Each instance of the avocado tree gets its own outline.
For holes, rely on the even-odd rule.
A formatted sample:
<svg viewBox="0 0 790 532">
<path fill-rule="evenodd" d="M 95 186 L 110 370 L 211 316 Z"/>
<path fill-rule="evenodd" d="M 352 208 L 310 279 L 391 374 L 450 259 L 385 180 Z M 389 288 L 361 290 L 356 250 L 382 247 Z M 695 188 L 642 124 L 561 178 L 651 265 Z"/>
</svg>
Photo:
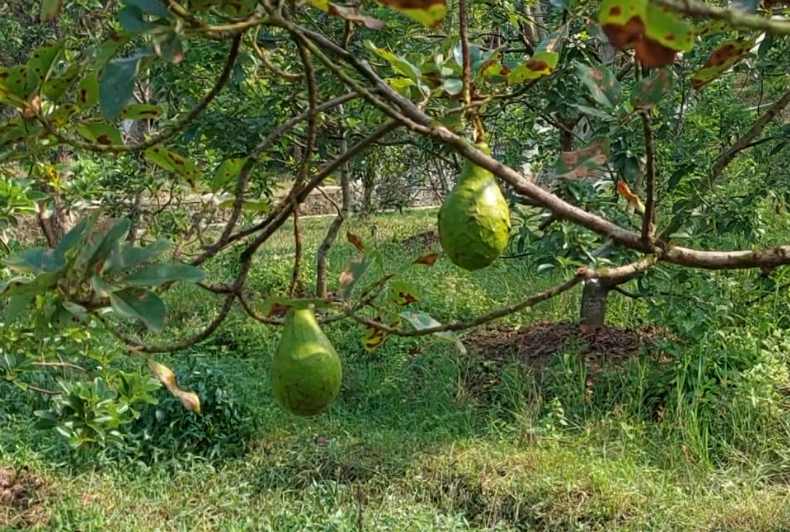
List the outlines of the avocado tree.
<svg viewBox="0 0 790 532">
<path fill-rule="evenodd" d="M 311 305 L 323 309 L 321 321 L 354 320 L 363 325 L 365 346 L 373 349 L 389 335 L 437 335 L 456 342 L 452 333 L 485 324 L 583 285 L 582 318 L 587 325 L 603 324 L 607 294 L 624 283 L 666 265 L 706 269 L 759 269 L 766 273 L 790 263 L 790 246 L 763 242 L 749 219 L 749 206 L 735 201 L 737 189 L 779 197 L 779 176 L 740 169 L 738 185 L 729 173 L 747 149 L 765 165 L 775 164 L 790 136 L 782 123 L 790 98 L 786 76 L 790 25 L 782 2 L 741 0 L 719 7 L 692 0 L 626 0 L 533 2 L 398 0 L 347 4 L 310 0 L 304 4 L 265 0 L 128 0 L 97 15 L 88 1 L 42 0 L 40 4 L 23 3 L 52 29 L 65 24 L 18 65 L 0 69 L 0 102 L 7 120 L 0 126 L 0 170 L 8 187 L 20 176 L 28 177 L 19 203 L 10 204 L 8 216 L 24 215 L 31 201 L 46 210 L 55 194 L 65 197 L 62 176 L 69 164 L 53 164 L 53 153 L 65 151 L 82 171 L 91 164 L 111 169 L 99 188 L 77 187 L 75 211 L 101 198 L 103 210 L 83 215 L 73 229 L 49 239 L 48 246 L 15 250 L 4 262 L 15 275 L 0 284 L 6 326 L 31 315 L 38 341 L 74 328 L 105 327 L 131 350 L 146 357 L 156 378 L 194 410 L 200 399 L 178 387 L 173 372 L 149 356 L 187 348 L 214 334 L 237 304 L 254 320 L 279 326 L 278 308 Z M 358 282 L 380 255 L 351 233 L 346 236 L 361 252 L 336 282 L 326 279 L 326 255 L 352 209 L 350 181 L 369 179 L 368 167 L 386 163 L 388 149 L 422 153 L 426 171 L 445 195 L 462 164 L 477 175 L 495 176 L 510 203 L 511 246 L 541 259 L 566 277 L 560 284 L 467 321 L 441 324 L 427 314 L 403 312 L 409 293 L 389 299 L 387 289 L 397 278 L 397 271 L 365 284 Z M 197 335 L 169 344 L 149 344 L 125 333 L 118 320 L 136 320 L 155 333 L 167 325 L 167 309 L 160 295 L 177 282 L 195 282 L 220 302 L 217 314 Z M 343 201 L 318 253 L 316 289 L 303 286 L 299 205 L 328 178 L 340 175 Z M 291 290 L 260 302 L 245 289 L 254 255 L 289 220 L 293 225 L 295 254 Z M 139 240 L 133 228 L 146 216 L 155 228 L 186 193 L 205 199 L 203 211 L 167 227 L 176 242 Z M 201 267 L 231 249 L 239 252 L 235 278 L 209 283 Z M 32 361 L 22 354 L 0 365 L 2 376 L 22 386 Z M 730 231 L 736 235 L 726 250 L 706 249 L 704 236 Z M 289 183 L 283 199 L 273 201 L 270 189 L 275 181 Z M 431 266 L 439 257 L 430 254 L 414 257 L 412 267 Z M 387 315 L 372 314 L 371 304 L 387 300 Z M 142 207 L 143 197 L 156 197 L 156 207 Z M 726 225 L 736 214 L 741 224 Z"/>
</svg>

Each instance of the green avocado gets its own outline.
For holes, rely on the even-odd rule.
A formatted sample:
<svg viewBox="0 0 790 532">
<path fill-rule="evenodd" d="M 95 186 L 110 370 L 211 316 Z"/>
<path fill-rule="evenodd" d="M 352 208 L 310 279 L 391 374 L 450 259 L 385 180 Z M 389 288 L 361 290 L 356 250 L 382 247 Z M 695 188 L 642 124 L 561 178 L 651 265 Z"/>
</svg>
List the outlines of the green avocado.
<svg viewBox="0 0 790 532">
<path fill-rule="evenodd" d="M 329 340 L 321 330 L 312 309 L 290 309 L 286 317 L 283 334 L 273 359 L 272 368 L 272 384 L 274 397 L 285 410 L 298 416 L 311 416 L 323 412 L 338 394 L 342 378 L 342 367 L 340 358 Z"/>
<path fill-rule="evenodd" d="M 472 271 L 487 267 L 497 259 L 507 246 L 511 225 L 508 205 L 491 172 L 484 169 L 467 160 L 457 183 L 445 199 L 438 213 L 438 230 L 442 248 L 453 263 L 462 268 Z M 478 143 L 477 148 L 490 155 L 490 149 L 486 143 Z"/>
</svg>

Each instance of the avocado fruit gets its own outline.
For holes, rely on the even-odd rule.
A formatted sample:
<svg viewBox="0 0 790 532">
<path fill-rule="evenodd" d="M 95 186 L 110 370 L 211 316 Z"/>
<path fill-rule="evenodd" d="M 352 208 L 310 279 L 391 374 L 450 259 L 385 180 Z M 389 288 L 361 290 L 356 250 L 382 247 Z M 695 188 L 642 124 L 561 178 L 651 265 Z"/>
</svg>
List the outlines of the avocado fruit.
<svg viewBox="0 0 790 532">
<path fill-rule="evenodd" d="M 454 264 L 469 271 L 479 270 L 488 266 L 496 260 L 507 247 L 511 225 L 508 205 L 492 173 L 466 159 L 457 183 L 446 197 L 438 213 L 438 229 L 440 241 L 443 251 Z M 490 150 L 486 142 L 479 142 L 476 148 L 490 155 Z"/>
<path fill-rule="evenodd" d="M 272 385 L 274 398 L 286 411 L 299 416 L 314 416 L 326 410 L 339 392 L 342 378 L 342 366 L 340 358 L 329 340 L 320 328 L 312 308 L 291 308 L 286 315 L 283 334 L 272 361 Z"/>
</svg>

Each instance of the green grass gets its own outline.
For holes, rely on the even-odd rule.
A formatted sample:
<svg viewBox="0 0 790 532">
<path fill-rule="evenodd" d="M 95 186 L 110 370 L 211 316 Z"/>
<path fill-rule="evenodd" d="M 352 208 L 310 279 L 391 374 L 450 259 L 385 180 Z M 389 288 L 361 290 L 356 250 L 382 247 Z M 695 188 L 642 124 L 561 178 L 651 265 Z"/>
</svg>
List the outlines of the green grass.
<svg viewBox="0 0 790 532">
<path fill-rule="evenodd" d="M 735 297 L 750 274 L 696 275 L 687 282 L 712 294 L 710 303 L 671 308 L 613 295 L 608 320 L 624 327 L 653 321 L 672 329 L 700 312 L 692 343 L 667 345 L 626 362 L 595 369 L 578 357 L 574 345 L 538 369 L 516 360 L 492 365 L 480 353 L 460 354 L 449 345 L 425 339 L 392 339 L 373 355 L 363 350 L 358 326 L 344 321 L 325 328 L 345 361 L 342 393 L 328 414 L 310 420 L 288 416 L 272 401 L 268 366 L 279 332 L 234 312 L 225 327 L 202 346 L 160 359 L 176 368 L 192 367 L 222 375 L 221 382 L 207 378 L 248 410 L 255 431 L 242 433 L 243 454 L 220 451 L 210 457 L 189 454 L 190 434 L 181 434 L 186 449 L 157 463 L 103 452 L 70 453 L 57 438 L 31 429 L 32 411 L 43 403 L 6 388 L 0 411 L 0 461 L 7 467 L 27 466 L 47 481 L 34 529 L 66 531 L 465 531 L 590 530 L 777 531 L 790 529 L 787 477 L 790 468 L 786 401 L 781 393 L 787 366 L 781 337 L 763 346 L 763 340 L 780 327 L 782 308 L 771 302 L 749 308 L 715 309 L 720 300 Z M 467 318 L 551 285 L 557 277 L 538 275 L 526 261 L 504 260 L 484 271 L 466 274 L 442 259 L 432 268 L 411 269 L 407 276 L 421 291 L 420 307 L 441 321 Z M 422 212 L 352 221 L 350 229 L 368 243 L 375 243 L 393 268 L 421 252 L 405 255 L 402 240 L 432 227 L 434 212 Z M 291 241 L 286 227 L 263 248 L 250 277 L 252 290 L 280 294 L 290 281 Z M 196 332 L 216 310 L 218 304 L 199 290 L 178 287 L 168 295 L 173 321 L 162 342 Z M 578 290 L 502 321 L 506 324 L 573 320 L 578 310 Z M 328 220 L 305 218 L 306 264 L 311 264 Z M 331 284 L 356 251 L 343 240 L 330 253 Z M 223 282 L 233 269 L 233 257 L 219 258 L 210 268 L 214 280 Z"/>
</svg>

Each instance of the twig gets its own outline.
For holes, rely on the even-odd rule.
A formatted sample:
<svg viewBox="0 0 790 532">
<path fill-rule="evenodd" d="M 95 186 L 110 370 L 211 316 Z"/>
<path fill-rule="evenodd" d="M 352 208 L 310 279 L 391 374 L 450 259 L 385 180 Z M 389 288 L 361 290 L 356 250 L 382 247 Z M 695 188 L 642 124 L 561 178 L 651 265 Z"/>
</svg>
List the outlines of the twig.
<svg viewBox="0 0 790 532">
<path fill-rule="evenodd" d="M 88 373 L 88 370 L 78 365 L 66 362 L 32 362 L 30 365 L 38 367 L 49 367 L 66 368 L 78 370 L 84 372 Z"/>
<path fill-rule="evenodd" d="M 60 142 L 82 150 L 105 153 L 136 152 L 142 151 L 166 141 L 180 132 L 202 113 L 221 91 L 228 82 L 239 54 L 241 39 L 239 34 L 232 42 L 230 51 L 223 70 L 213 87 L 199 103 L 186 115 L 170 127 L 161 131 L 149 139 L 139 143 L 127 145 L 123 144 L 119 145 L 94 143 L 82 141 L 74 138 L 70 138 L 60 132 L 42 115 L 37 114 L 38 119 L 46 130 Z"/>
<path fill-rule="evenodd" d="M 300 81 L 305 75 L 301 73 L 291 73 L 281 69 L 274 64 L 269 57 L 260 47 L 257 41 L 258 35 L 260 30 L 258 29 L 251 37 L 251 44 L 256 55 L 266 67 L 279 77 L 288 81 Z"/>
<path fill-rule="evenodd" d="M 158 353 L 178 351 L 199 343 L 209 337 L 222 324 L 229 314 L 236 296 L 235 292 L 227 295 L 225 301 L 216 318 L 201 332 L 193 336 L 171 344 L 155 345 L 148 345 L 143 342 L 125 335 L 112 326 L 105 318 L 98 313 L 93 314 L 105 327 L 112 335 L 135 351 L 147 353 Z"/>
<path fill-rule="evenodd" d="M 459 0 L 459 30 L 461 42 L 462 56 L 462 80 L 463 84 L 462 91 L 464 106 L 471 108 L 471 84 L 472 80 L 471 71 L 471 60 L 469 51 L 468 32 L 468 11 L 467 0 Z"/>
<path fill-rule="evenodd" d="M 302 235 L 299 217 L 299 208 L 296 202 L 296 198 L 292 196 L 292 202 L 293 225 L 294 233 L 294 260 L 291 285 L 289 290 L 289 294 L 292 298 L 295 294 L 299 284 L 303 248 Z"/>
</svg>

